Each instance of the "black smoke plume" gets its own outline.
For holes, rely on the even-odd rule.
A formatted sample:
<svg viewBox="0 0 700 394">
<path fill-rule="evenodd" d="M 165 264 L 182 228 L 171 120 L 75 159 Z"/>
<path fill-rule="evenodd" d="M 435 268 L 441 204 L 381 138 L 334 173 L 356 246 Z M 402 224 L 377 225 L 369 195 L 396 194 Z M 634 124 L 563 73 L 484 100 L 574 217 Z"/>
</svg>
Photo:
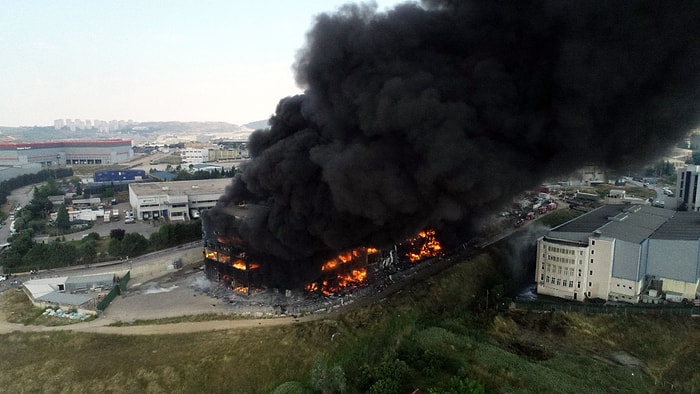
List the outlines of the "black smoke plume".
<svg viewBox="0 0 700 394">
<path fill-rule="evenodd" d="M 295 65 L 297 81 L 306 93 L 281 100 L 266 129 L 251 134 L 249 146 L 252 159 L 209 216 L 221 231 L 239 233 L 251 251 L 280 265 L 280 271 L 302 278 L 316 272 L 322 258 L 333 252 L 362 245 L 386 246 L 412 235 L 426 226 L 466 228 L 479 216 L 502 206 L 514 195 L 549 178 L 593 163 L 614 168 L 652 159 L 697 124 L 700 91 L 700 1 L 504 1 L 430 0 L 419 4 L 406 3 L 384 13 L 369 5 L 347 5 L 337 12 L 318 16 Z M 247 219 L 234 222 L 222 212 L 246 200 L 251 211 Z"/>
</svg>

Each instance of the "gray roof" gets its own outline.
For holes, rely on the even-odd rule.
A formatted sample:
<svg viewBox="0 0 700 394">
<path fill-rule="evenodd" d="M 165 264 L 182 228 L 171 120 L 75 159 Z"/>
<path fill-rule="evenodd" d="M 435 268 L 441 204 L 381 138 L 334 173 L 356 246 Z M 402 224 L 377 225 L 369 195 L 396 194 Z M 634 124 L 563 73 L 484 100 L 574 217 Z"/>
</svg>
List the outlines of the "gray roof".
<svg viewBox="0 0 700 394">
<path fill-rule="evenodd" d="M 674 211 L 667 210 L 660 208 L 636 205 L 632 207 L 628 210 L 620 213 L 614 217 L 610 218 L 611 220 L 599 230 L 603 236 L 622 240 L 639 244 L 648 238 L 673 216 Z"/>
<path fill-rule="evenodd" d="M 53 292 L 45 295 L 37 299 L 46 302 L 56 303 L 60 305 L 68 305 L 79 306 L 84 304 L 92 300 L 92 297 L 81 295 L 62 293 L 57 292 Z"/>
<path fill-rule="evenodd" d="M 114 273 L 110 273 L 106 274 L 102 274 L 85 276 L 69 277 L 65 280 L 65 284 L 85 284 L 104 283 L 106 282 L 113 283 L 114 279 Z"/>
<path fill-rule="evenodd" d="M 231 178 L 219 178 L 217 179 L 208 179 L 200 180 L 180 181 L 164 182 L 131 183 L 129 187 L 137 196 L 152 195 L 174 195 L 179 196 L 183 195 L 224 194 L 226 187 L 230 185 L 232 181 Z"/>
<path fill-rule="evenodd" d="M 667 239 L 690 240 L 696 240 L 700 239 L 700 213 L 689 211 L 687 212 L 675 212 L 675 215 L 657 230 L 650 238 L 655 239 Z"/>
<path fill-rule="evenodd" d="M 547 234 L 548 238 L 585 243 L 588 237 L 595 235 L 622 240 L 638 244 L 651 237 L 663 226 L 671 220 L 676 212 L 660 208 L 638 205 L 629 205 L 615 204 L 613 205 L 605 205 L 555 228 Z M 700 221 L 700 214 L 694 213 L 696 220 Z"/>
</svg>

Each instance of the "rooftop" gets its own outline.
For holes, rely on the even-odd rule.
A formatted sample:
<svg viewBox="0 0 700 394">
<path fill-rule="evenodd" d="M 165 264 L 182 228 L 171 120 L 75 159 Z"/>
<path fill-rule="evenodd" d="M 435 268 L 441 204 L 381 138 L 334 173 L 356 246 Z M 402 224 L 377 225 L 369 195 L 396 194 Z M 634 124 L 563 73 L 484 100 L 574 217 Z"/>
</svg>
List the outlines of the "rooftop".
<svg viewBox="0 0 700 394">
<path fill-rule="evenodd" d="M 227 186 L 233 181 L 229 178 L 220 178 L 218 179 L 194 180 L 188 181 L 154 182 L 142 183 L 131 183 L 128 187 L 138 195 L 169 195 L 212 194 L 223 194 Z"/>
<path fill-rule="evenodd" d="M 671 239 L 700 239 L 700 213 L 694 212 L 678 212 L 660 208 L 638 205 L 605 205 L 555 228 L 549 232 L 548 237 L 573 242 L 584 242 L 589 236 L 598 235 L 622 240 L 639 244 L 648 238 Z"/>
</svg>

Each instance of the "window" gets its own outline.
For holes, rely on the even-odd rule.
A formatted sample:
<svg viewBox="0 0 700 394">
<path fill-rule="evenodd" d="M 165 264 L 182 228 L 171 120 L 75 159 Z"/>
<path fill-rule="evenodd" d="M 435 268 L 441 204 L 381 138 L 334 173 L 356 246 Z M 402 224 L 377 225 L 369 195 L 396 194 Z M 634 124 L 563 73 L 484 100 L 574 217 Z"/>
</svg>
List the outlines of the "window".
<svg viewBox="0 0 700 394">
<path fill-rule="evenodd" d="M 556 282 L 557 285 L 561 285 L 561 280 L 559 279 L 557 279 L 557 284 Z"/>
<path fill-rule="evenodd" d="M 594 254 L 594 250 L 591 250 L 591 255 L 593 255 Z"/>
<path fill-rule="evenodd" d="M 592 240 L 591 243 L 591 245 L 595 245 L 595 240 Z"/>
<path fill-rule="evenodd" d="M 569 281 L 569 288 L 573 288 L 574 281 L 573 283 L 573 281 Z"/>
<path fill-rule="evenodd" d="M 591 262 L 589 263 L 593 264 L 594 263 L 594 259 L 591 259 Z"/>
<path fill-rule="evenodd" d="M 589 275 L 593 275 L 593 271 L 591 269 L 589 272 Z"/>
<path fill-rule="evenodd" d="M 546 276 L 546 282 L 549 283 L 550 283 L 550 276 Z"/>
<path fill-rule="evenodd" d="M 577 288 L 581 289 L 579 288 L 581 288 L 581 283 L 579 280 L 577 283 Z"/>
<path fill-rule="evenodd" d="M 592 286 L 592 282 L 588 282 L 588 286 L 591 287 Z"/>
<path fill-rule="evenodd" d="M 580 268 L 578 271 L 578 275 L 579 277 L 582 276 L 582 271 Z"/>
<path fill-rule="evenodd" d="M 541 274 L 541 276 L 540 281 L 544 281 L 545 278 L 543 277 L 545 277 L 544 274 Z"/>
</svg>

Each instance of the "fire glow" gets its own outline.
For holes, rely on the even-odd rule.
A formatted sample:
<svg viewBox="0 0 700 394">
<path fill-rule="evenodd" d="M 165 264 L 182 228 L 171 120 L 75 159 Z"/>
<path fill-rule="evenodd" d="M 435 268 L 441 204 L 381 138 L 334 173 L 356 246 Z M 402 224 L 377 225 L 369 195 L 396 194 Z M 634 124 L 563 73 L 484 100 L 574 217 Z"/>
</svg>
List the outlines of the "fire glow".
<svg viewBox="0 0 700 394">
<path fill-rule="evenodd" d="M 334 285 L 327 280 L 319 282 L 313 282 L 306 285 L 305 290 L 312 293 L 319 292 L 327 296 L 329 296 L 343 290 L 350 290 L 365 285 L 367 280 L 367 272 L 366 268 L 358 268 L 345 273 L 338 273 Z"/>
<path fill-rule="evenodd" d="M 257 269 L 261 266 L 260 265 L 255 263 L 247 263 L 242 260 L 238 259 L 233 262 L 232 266 L 237 269 L 245 271 L 246 270 L 252 270 Z"/>
<path fill-rule="evenodd" d="M 408 240 L 403 244 L 410 245 L 411 250 L 405 254 L 411 262 L 417 262 L 427 258 L 440 256 L 443 253 L 442 246 L 435 236 L 436 234 L 435 230 L 430 229 L 428 230 L 422 231 L 415 237 Z"/>
</svg>

